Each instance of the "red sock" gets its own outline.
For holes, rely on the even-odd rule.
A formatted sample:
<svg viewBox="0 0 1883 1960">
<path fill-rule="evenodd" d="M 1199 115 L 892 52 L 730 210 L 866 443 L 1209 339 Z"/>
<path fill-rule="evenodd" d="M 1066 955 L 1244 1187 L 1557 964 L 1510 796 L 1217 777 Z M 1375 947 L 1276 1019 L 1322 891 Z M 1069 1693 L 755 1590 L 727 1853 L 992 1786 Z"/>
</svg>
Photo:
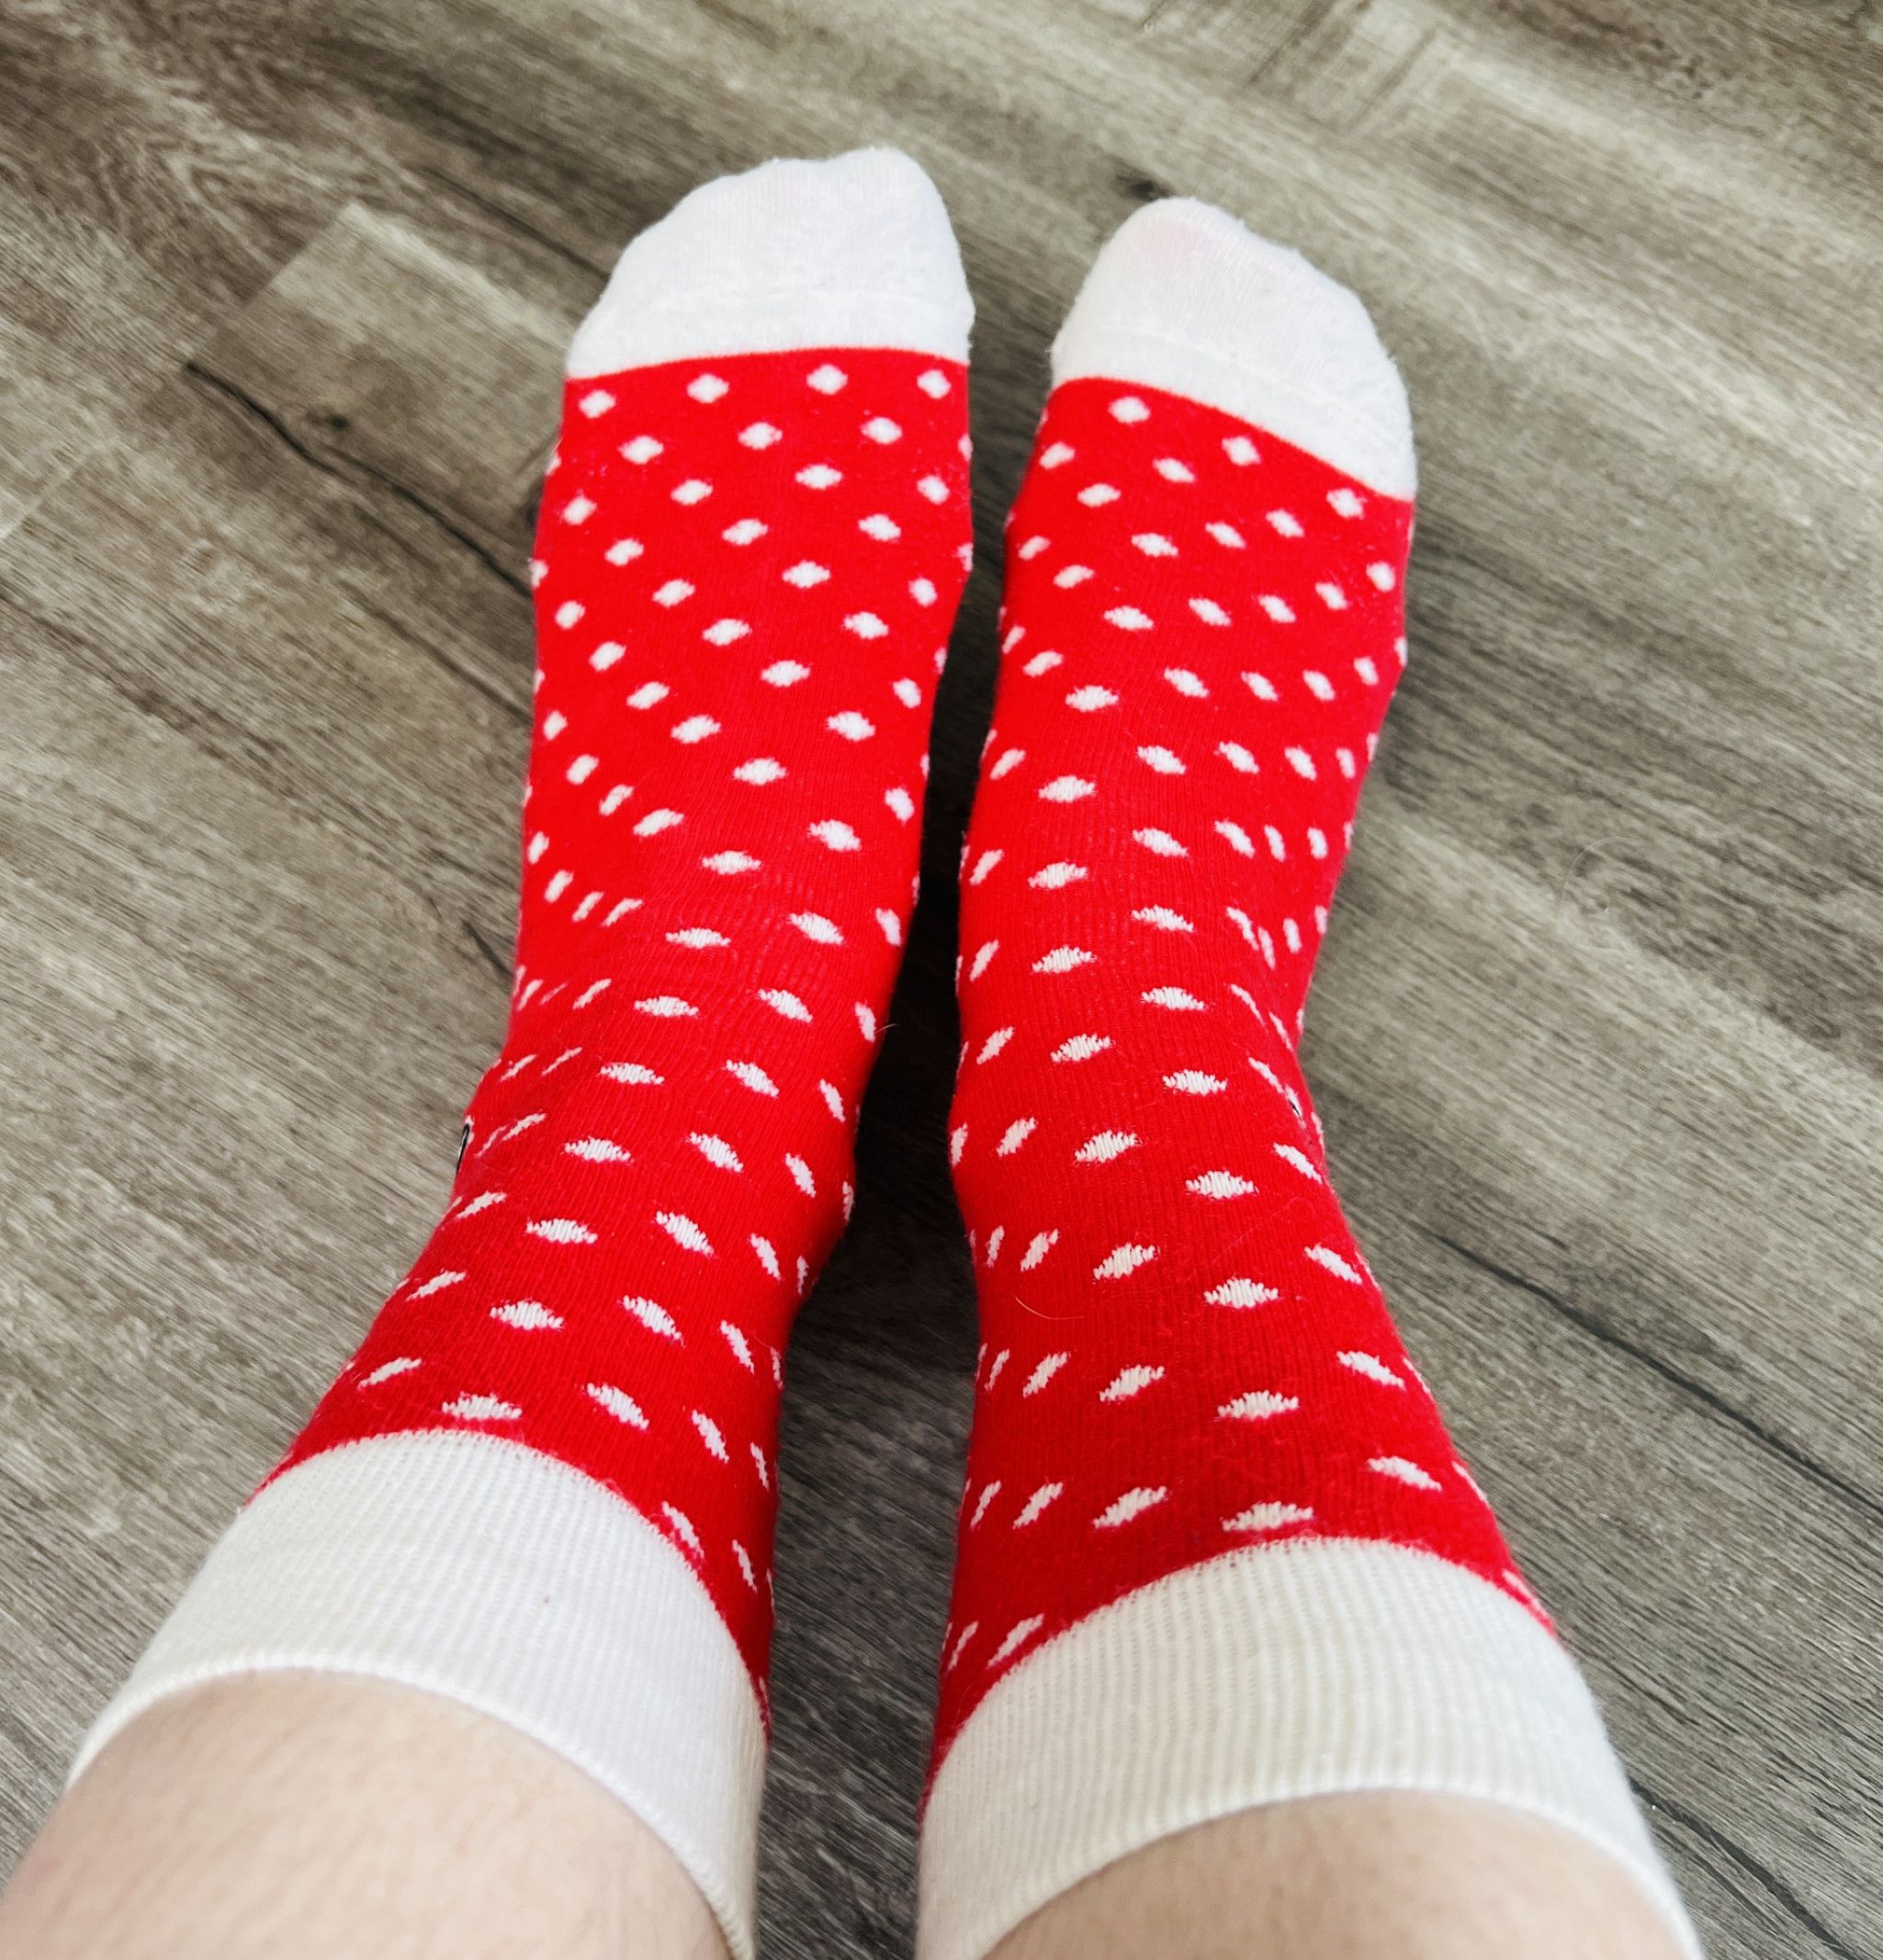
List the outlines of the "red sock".
<svg viewBox="0 0 1883 1960">
<path fill-rule="evenodd" d="M 274 1477 L 243 1515 L 92 1740 L 188 1681 L 275 1665 L 378 1673 L 454 1695 L 527 1729 L 594 1773 L 667 1839 L 720 1915 L 736 1954 L 752 1950 L 753 1841 L 761 1785 L 781 1358 L 794 1314 L 848 1215 L 855 1116 L 887 1008 L 914 896 L 931 701 L 968 559 L 964 286 L 940 198 L 908 158 L 870 151 L 826 163 L 781 163 L 704 188 L 634 244 L 577 341 L 537 534 L 537 707 L 527 790 L 516 982 L 504 1049 L 472 1097 L 453 1199 L 435 1233 Z"/>
<path fill-rule="evenodd" d="M 1295 1048 L 1303 1003 L 1381 720 L 1405 657 L 1402 592 L 1412 520 L 1412 448 L 1397 377 L 1353 296 L 1207 208 L 1171 203 L 1134 219 L 1101 258 L 1056 349 L 1054 389 L 1010 525 L 999 693 L 964 863 L 960 986 L 964 1042 L 950 1143 L 978 1279 L 983 1341 L 926 1832 L 922 1951 L 932 1960 L 972 1960 L 1054 1891 L 1163 1832 L 1284 1795 L 1391 1785 L 1501 1797 L 1598 1835 L 1666 1890 L 1594 1714 L 1405 1352 L 1336 1199 Z"/>
<path fill-rule="evenodd" d="M 769 1637 L 772 1461 L 783 1352 L 793 1316 L 849 1214 L 854 1125 L 913 906 L 930 706 L 966 555 L 964 370 L 918 353 L 859 348 L 713 356 L 569 381 L 562 438 L 549 470 L 535 564 L 541 676 L 524 818 L 524 887 L 511 1029 L 471 1102 L 454 1199 L 430 1244 L 281 1468 L 361 1437 L 452 1425 L 528 1445 L 618 1491 L 690 1560 L 761 1685 Z"/>
</svg>

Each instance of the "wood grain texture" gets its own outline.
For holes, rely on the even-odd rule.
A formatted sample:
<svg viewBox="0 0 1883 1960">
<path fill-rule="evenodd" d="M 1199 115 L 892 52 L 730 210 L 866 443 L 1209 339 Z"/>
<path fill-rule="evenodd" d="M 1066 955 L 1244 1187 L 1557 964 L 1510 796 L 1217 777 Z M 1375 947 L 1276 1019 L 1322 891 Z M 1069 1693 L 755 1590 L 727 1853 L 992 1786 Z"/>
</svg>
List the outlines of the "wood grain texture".
<svg viewBox="0 0 1883 1960">
<path fill-rule="evenodd" d="M 501 1032 L 531 659 L 523 572 L 562 345 L 623 241 L 700 178 L 763 158 L 889 140 L 917 154 L 949 198 L 975 285 L 979 559 L 939 710 L 922 907 L 862 1143 L 862 1201 L 791 1352 L 764 1918 L 769 1954 L 892 1955 L 908 1950 L 914 1827 L 967 1403 L 973 1301 L 940 1143 L 953 1051 L 952 874 L 991 684 L 999 528 L 1043 391 L 1044 345 L 1099 241 L 1139 201 L 1172 189 L 1217 200 L 1361 290 L 1410 380 L 1424 462 L 1412 646 L 1316 993 L 1306 1052 L 1356 1225 L 1525 1560 L 1584 1660 L 1716 1960 L 1883 1955 L 1874 1877 L 1883 1830 L 1883 1315 L 1877 1311 L 1883 1135 L 1883 723 L 1875 512 L 1883 477 L 1883 18 L 1873 6 L 1708 0 L 417 0 L 241 9 L 225 0 L 17 0 L 0 25 L 0 1853 L 10 1861 L 50 1800 L 75 1737 L 400 1272 L 442 1201 L 461 1103 Z"/>
</svg>

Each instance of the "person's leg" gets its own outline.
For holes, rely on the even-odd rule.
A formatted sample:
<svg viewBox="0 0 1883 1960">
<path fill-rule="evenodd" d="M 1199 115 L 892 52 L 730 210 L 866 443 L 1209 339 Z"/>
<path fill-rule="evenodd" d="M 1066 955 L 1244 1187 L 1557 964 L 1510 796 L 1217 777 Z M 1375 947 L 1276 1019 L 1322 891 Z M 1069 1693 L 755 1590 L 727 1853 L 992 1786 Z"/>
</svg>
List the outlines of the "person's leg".
<svg viewBox="0 0 1883 1960">
<path fill-rule="evenodd" d="M 782 1355 L 795 1310 L 849 1213 L 855 1112 L 885 1020 L 914 894 L 930 709 L 968 556 L 965 282 L 940 197 L 908 157 L 875 150 L 820 163 L 780 163 L 703 187 L 631 245 L 574 344 L 534 560 L 538 658 L 515 980 L 505 1048 L 472 1097 L 452 1200 L 431 1241 L 279 1467 L 225 1537 L 85 1745 L 78 1795 L 31 1871 L 34 1893 L 118 1852 L 85 1819 L 116 1819 L 155 1785 L 188 1793 L 151 1816 L 161 1864 L 218 1880 L 244 1846 L 265 1854 L 248 1887 L 263 1915 L 229 1952 L 302 1952 L 301 1891 L 428 1826 L 403 1808 L 435 1786 L 436 1763 L 366 1777 L 405 1742 L 460 1771 L 511 1756 L 582 1810 L 581 1774 L 647 1829 L 590 1817 L 589 1842 L 661 1842 L 704 1897 L 739 1960 L 751 1953 Z M 478 1710 L 565 1760 L 566 1774 L 468 1718 L 380 1690 L 295 1690 L 337 1708 L 359 1751 L 298 1729 L 251 1678 L 288 1670 L 377 1679 Z M 433 1879 L 464 1901 L 505 1884 L 467 1788 L 432 1859 Z M 584 1861 L 558 1910 L 603 1920 L 626 1879 Z M 282 1831 L 253 1842 L 236 1808 L 251 1799 Z M 184 1905 L 177 1953 L 210 1960 Z M 362 1849 L 347 1771 L 378 1830 Z M 512 1871 L 561 1853 L 524 1842 Z M 299 1853 L 294 1873 L 267 1863 L 285 1841 Z M 215 1699 L 173 1696 L 246 1676 Z"/>
<path fill-rule="evenodd" d="M 725 1960 L 726 1943 L 699 1888 L 663 1842 L 599 1783 L 514 1729 L 438 1696 L 342 1676 L 279 1673 L 229 1679 L 162 1702 L 112 1741 L 60 1805 L 0 1899 L 0 1956 L 24 1960 L 385 1960 L 390 1955 L 451 1954 L 454 1960 L 512 1960 L 515 1954 L 554 1954 L 558 1960 Z"/>
<path fill-rule="evenodd" d="M 1612 1859 L 1558 1828 L 1516 1809 L 1439 1797 L 1375 1794 L 1308 1798 L 1238 1813 L 1160 1840 L 1100 1869 L 1033 1914 L 994 1949 L 998 1960 L 1676 1960 L 1682 1949 L 1642 1890 Z"/>
<path fill-rule="evenodd" d="M 922 1845 L 922 1960 L 978 1960 L 1010 1938 L 1014 1953 L 1474 1954 L 1540 1960 L 1571 1945 L 1618 1960 L 1692 1949 L 1692 1934 L 1576 1669 L 1556 1640 L 1404 1350 L 1338 1205 L 1296 1051 L 1306 992 L 1385 705 L 1404 659 L 1403 586 L 1412 523 L 1413 445 L 1403 388 L 1356 298 L 1211 208 L 1174 199 L 1137 214 L 1101 254 L 1054 348 L 1054 386 L 1010 525 L 999 690 L 964 862 L 960 985 L 964 1040 L 950 1143 L 976 1269 L 984 1340 Z"/>
</svg>

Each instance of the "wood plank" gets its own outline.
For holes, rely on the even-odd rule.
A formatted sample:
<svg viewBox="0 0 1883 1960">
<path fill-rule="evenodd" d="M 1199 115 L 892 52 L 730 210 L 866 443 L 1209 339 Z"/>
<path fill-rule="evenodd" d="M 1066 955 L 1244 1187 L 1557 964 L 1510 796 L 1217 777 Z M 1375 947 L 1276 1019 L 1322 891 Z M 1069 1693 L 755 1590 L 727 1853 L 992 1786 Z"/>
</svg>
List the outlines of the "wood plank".
<svg viewBox="0 0 1883 1960">
<path fill-rule="evenodd" d="M 776 1749 L 763 1883 L 768 1952 L 905 1951 L 913 1839 L 973 1346 L 971 1293 L 940 1149 L 953 1050 L 952 875 L 992 682 L 999 532 L 1044 384 L 1044 347 L 1097 243 L 1139 201 L 1172 189 L 1219 200 L 1361 290 L 1411 383 L 1424 468 L 1413 649 L 1311 1015 L 1308 1055 L 1357 1226 L 1515 1539 L 1595 1681 L 1716 1956 L 1871 1953 L 1883 1723 L 1870 1649 L 1882 1599 L 1876 1190 L 1883 1147 L 1877 554 L 1883 39 L 1871 10 L 1696 0 L 1021 0 L 885 10 L 859 0 L 418 0 L 396 9 L 299 0 L 252 20 L 229 7 L 49 0 L 0 27 L 0 251 L 14 274 L 0 295 L 0 1042 L 3 1046 L 0 1370 L 0 1857 L 24 1842 L 73 1739 L 249 1481 L 263 1470 L 431 1221 L 460 1105 L 501 1027 L 531 653 L 522 573 L 562 344 L 622 241 L 702 177 L 770 155 L 898 141 L 942 183 L 975 284 L 978 553 L 939 710 L 922 905 L 863 1142 L 859 1215 L 795 1343 L 784 1462 Z"/>
</svg>

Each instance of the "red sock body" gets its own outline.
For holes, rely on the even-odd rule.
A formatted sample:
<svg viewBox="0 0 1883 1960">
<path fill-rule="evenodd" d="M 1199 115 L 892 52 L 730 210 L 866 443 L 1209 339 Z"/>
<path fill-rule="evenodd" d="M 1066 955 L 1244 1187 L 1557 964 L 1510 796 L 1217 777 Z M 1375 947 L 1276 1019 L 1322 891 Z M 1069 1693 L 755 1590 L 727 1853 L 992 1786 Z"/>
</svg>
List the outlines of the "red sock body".
<svg viewBox="0 0 1883 1960">
<path fill-rule="evenodd" d="M 1385 1539 L 1454 1560 L 1531 1604 L 1484 1501 L 1456 1459 L 1335 1199 L 1295 1048 L 1303 1003 L 1378 729 L 1404 659 L 1402 587 L 1412 508 L 1207 405 L 1087 377 L 1055 390 L 1012 522 L 1004 660 L 994 730 L 970 834 L 962 920 L 964 1055 L 952 1123 L 958 1187 L 976 1249 L 985 1343 L 939 1745 L 1027 1650 L 1133 1588 L 1234 1547 L 1303 1535 Z"/>
<path fill-rule="evenodd" d="M 792 1316 L 848 1215 L 855 1114 L 885 1013 L 914 893 L 930 712 L 966 549 L 964 370 L 918 353 L 843 348 L 686 361 L 569 382 L 563 434 L 543 501 L 536 568 L 540 659 L 512 1029 L 473 1099 L 454 1200 L 427 1247 L 282 1466 L 365 1436 L 445 1427 L 472 1428 L 554 1456 L 623 1495 L 693 1563 L 761 1687 L 769 1641 L 773 1456 L 783 1354 Z"/>
</svg>

